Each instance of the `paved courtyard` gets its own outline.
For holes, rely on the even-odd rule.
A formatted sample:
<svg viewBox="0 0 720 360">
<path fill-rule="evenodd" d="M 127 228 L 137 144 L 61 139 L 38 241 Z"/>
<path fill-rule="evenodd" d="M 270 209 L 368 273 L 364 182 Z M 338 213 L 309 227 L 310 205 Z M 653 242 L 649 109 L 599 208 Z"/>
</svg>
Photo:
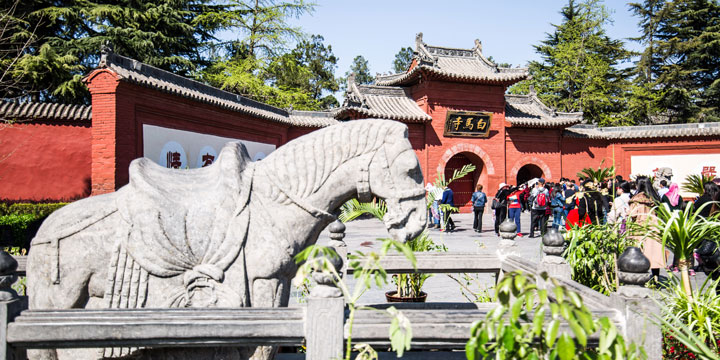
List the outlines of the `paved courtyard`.
<svg viewBox="0 0 720 360">
<path fill-rule="evenodd" d="M 436 244 L 444 244 L 450 252 L 491 253 L 496 253 L 500 239 L 494 234 L 492 216 L 486 213 L 483 222 L 483 233 L 475 233 L 472 228 L 472 214 L 458 214 L 452 215 L 456 225 L 456 232 L 446 233 L 433 229 L 429 230 L 431 237 Z M 346 235 L 345 239 L 349 252 L 360 251 L 366 252 L 379 250 L 380 241 L 376 239 L 390 237 L 381 221 L 374 219 L 361 219 L 346 224 Z M 461 285 L 445 274 L 437 274 L 428 279 L 422 289 L 429 294 L 427 302 L 463 302 L 468 301 L 461 293 Z M 541 257 L 541 240 L 539 236 L 531 239 L 526 236 L 517 239 L 516 253 L 525 258 L 539 262 Z M 394 290 L 392 282 L 383 289 L 374 288 L 364 294 L 361 303 L 385 303 L 384 292 Z M 494 282 L 493 276 L 486 274 L 474 275 L 482 286 L 491 286 Z M 527 233 L 530 218 L 528 213 L 523 213 L 521 218 L 522 230 Z M 324 245 L 328 243 L 329 236 L 327 230 L 321 234 L 318 244 Z M 469 288 L 476 292 L 480 287 L 474 280 Z M 455 278 L 462 281 L 462 274 L 453 274 Z M 294 297 L 290 303 L 297 303 L 298 299 Z"/>
<path fill-rule="evenodd" d="M 434 229 L 430 230 L 431 238 L 438 244 L 443 244 L 447 247 L 449 252 L 482 253 L 496 254 L 500 240 L 494 233 L 492 216 L 486 212 L 483 222 L 483 232 L 478 234 L 472 230 L 472 214 L 454 214 L 453 218 L 457 228 L 455 232 L 445 233 Z M 376 239 L 390 237 L 381 221 L 374 219 L 361 219 L 347 223 L 345 242 L 347 243 L 349 252 L 359 251 L 366 252 L 379 250 L 381 242 Z M 436 274 L 428 279 L 422 289 L 429 294 L 426 302 L 468 302 L 467 298 L 463 295 L 462 286 L 446 274 Z M 516 238 L 516 246 L 513 250 L 517 255 L 538 263 L 541 259 L 541 237 L 529 238 L 527 234 L 529 229 L 530 216 L 527 211 L 521 214 L 521 229 L 526 236 Z M 384 292 L 394 290 L 392 282 L 382 289 L 374 288 L 366 292 L 362 297 L 360 302 L 364 304 L 385 303 Z M 495 281 L 493 276 L 488 274 L 470 274 L 473 278 L 468 288 L 474 292 L 492 286 Z M 691 280 L 695 289 L 699 288 L 706 278 L 705 274 L 699 272 L 696 276 L 692 276 Z M 321 234 L 318 243 L 325 246 L 329 239 L 329 234 L 327 230 Z M 290 301 L 290 307 L 302 300 L 294 291 Z M 464 283 L 462 274 L 449 274 Z M 665 279 L 668 275 L 666 271 L 661 270 L 661 278 Z M 350 278 L 349 282 L 351 289 L 355 282 Z"/>
</svg>

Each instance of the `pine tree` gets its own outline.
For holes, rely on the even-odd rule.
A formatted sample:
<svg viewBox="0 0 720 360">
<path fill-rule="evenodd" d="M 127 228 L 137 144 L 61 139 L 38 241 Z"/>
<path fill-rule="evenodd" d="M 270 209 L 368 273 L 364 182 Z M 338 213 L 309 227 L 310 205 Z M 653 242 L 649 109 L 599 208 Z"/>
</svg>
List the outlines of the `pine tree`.
<svg viewBox="0 0 720 360">
<path fill-rule="evenodd" d="M 219 11 L 223 7 L 210 0 L 156 0 L 152 1 L 122 0 L 91 0 L 79 1 L 23 0 L 17 11 L 18 16 L 27 16 L 26 26 L 15 28 L 20 33 L 33 31 L 38 40 L 26 50 L 22 59 L 18 62 L 13 75 L 28 84 L 26 92 L 41 100 L 88 103 L 89 95 L 81 80 L 83 75 L 97 65 L 101 46 L 108 43 L 117 52 L 154 66 L 188 76 L 200 66 L 206 65 L 202 53 L 203 47 L 223 25 L 217 19 L 201 18 L 205 14 Z M 17 94 L 0 94 L 3 98 Z"/>
<path fill-rule="evenodd" d="M 602 126 L 628 124 L 628 119 L 623 115 L 626 105 L 626 98 L 628 70 L 618 68 L 618 64 L 628 59 L 631 53 L 625 49 L 623 42 L 607 36 L 604 27 L 610 20 L 608 12 L 599 0 L 586 0 L 579 2 L 569 0 L 567 5 L 562 8 L 563 22 L 559 25 L 554 25 L 555 31 L 547 36 L 534 50 L 542 56 L 542 61 L 532 61 L 529 67 L 532 78 L 524 84 L 511 88 L 511 92 L 518 92 L 531 84 L 535 86 L 541 99 L 548 105 L 560 111 L 583 111 L 585 119 Z"/>
<path fill-rule="evenodd" d="M 370 74 L 369 63 L 362 55 L 359 55 L 354 58 L 349 70 L 346 74 L 348 77 L 351 73 L 355 73 L 355 79 L 356 83 L 361 84 L 370 84 L 374 81 L 374 77 Z"/>
<path fill-rule="evenodd" d="M 716 0 L 677 0 L 667 4 L 658 34 L 658 52 L 663 61 L 658 70 L 655 85 L 662 93 L 658 101 L 659 105 L 674 122 L 701 121 L 720 121 L 720 3 Z"/>
<path fill-rule="evenodd" d="M 414 50 L 410 47 L 404 47 L 396 54 L 392 64 L 393 69 L 395 73 L 402 73 L 407 71 L 413 59 L 414 54 Z"/>
</svg>

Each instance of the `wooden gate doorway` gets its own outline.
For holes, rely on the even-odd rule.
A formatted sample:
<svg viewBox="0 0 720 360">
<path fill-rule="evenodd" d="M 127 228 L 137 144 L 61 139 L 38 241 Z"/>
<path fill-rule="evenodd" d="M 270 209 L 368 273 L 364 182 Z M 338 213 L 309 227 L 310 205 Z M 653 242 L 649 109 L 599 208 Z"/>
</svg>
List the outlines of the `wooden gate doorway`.
<svg viewBox="0 0 720 360">
<path fill-rule="evenodd" d="M 475 165 L 475 170 L 463 177 L 452 182 L 449 187 L 453 190 L 455 206 L 460 208 L 460 212 L 469 212 L 472 208 L 472 204 L 470 203 L 471 197 L 477 183 L 485 180 L 486 174 L 483 173 L 483 162 L 481 158 L 475 154 L 466 152 L 456 154 L 450 158 L 445 166 L 444 174 L 447 181 L 451 179 L 455 171 L 459 171 L 464 166 L 470 164 Z"/>
<path fill-rule="evenodd" d="M 527 164 L 520 168 L 518 172 L 516 177 L 516 181 L 517 181 L 515 185 L 519 185 L 528 181 L 534 178 L 541 178 L 544 174 L 541 168 L 536 165 L 532 164 Z"/>
</svg>

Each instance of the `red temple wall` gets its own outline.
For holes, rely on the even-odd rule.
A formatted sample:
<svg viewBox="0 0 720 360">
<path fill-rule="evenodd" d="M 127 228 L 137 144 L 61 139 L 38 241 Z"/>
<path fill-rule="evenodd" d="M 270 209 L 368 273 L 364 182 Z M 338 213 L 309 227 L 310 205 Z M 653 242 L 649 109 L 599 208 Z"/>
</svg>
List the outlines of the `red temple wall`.
<svg viewBox="0 0 720 360">
<path fill-rule="evenodd" d="M 424 171 L 426 182 L 434 182 L 439 173 L 443 173 L 447 163 L 455 155 L 461 153 L 467 156 L 480 170 L 473 182 L 480 182 L 489 189 L 504 181 L 505 162 L 504 145 L 505 132 L 504 119 L 504 97 L 505 87 L 501 85 L 495 86 L 451 83 L 438 80 L 420 83 L 411 89 L 412 95 L 418 105 L 432 117 L 432 121 L 425 126 L 424 150 L 417 153 Z M 463 111 L 485 111 L 493 113 L 489 136 L 485 138 L 444 137 L 444 129 L 447 112 L 452 110 Z M 470 203 L 460 204 L 462 211 L 470 211 Z M 415 145 L 420 143 L 420 134 L 413 135 Z"/>
<path fill-rule="evenodd" d="M 557 180 L 561 177 L 565 177 L 571 179 L 577 179 L 577 175 L 583 168 L 592 167 L 596 168 L 602 165 L 606 167 L 613 166 L 612 157 L 607 150 L 608 140 L 564 137 L 562 139 L 562 171 L 560 176 L 552 180 Z"/>
<path fill-rule="evenodd" d="M 128 183 L 128 166 L 133 159 L 143 156 L 143 124 L 152 125 L 174 129 L 264 143 L 279 146 L 288 141 L 288 125 L 280 124 L 268 120 L 260 119 L 182 97 L 139 86 L 118 80 L 113 72 L 105 70 L 97 70 L 88 77 L 88 83 L 92 96 L 93 110 L 97 109 L 93 116 L 93 173 L 92 178 L 93 194 L 100 194 L 113 191 Z M 302 132 L 294 132 L 293 136 L 300 136 Z"/>
<path fill-rule="evenodd" d="M 523 166 L 531 164 L 535 165 L 541 169 L 543 173 L 542 175 L 546 180 L 551 181 L 559 179 L 562 171 L 561 150 L 561 134 L 559 129 L 541 129 L 507 128 L 506 151 L 506 183 L 514 185 L 517 185 L 517 176 L 519 171 Z"/>
<path fill-rule="evenodd" d="M 89 122 L 85 121 L 62 122 L 54 121 L 36 122 L 19 122 L 12 124 L 0 124 L 0 199 L 15 200 L 71 200 L 88 196 L 90 192 L 91 148 L 91 131 Z"/>
</svg>

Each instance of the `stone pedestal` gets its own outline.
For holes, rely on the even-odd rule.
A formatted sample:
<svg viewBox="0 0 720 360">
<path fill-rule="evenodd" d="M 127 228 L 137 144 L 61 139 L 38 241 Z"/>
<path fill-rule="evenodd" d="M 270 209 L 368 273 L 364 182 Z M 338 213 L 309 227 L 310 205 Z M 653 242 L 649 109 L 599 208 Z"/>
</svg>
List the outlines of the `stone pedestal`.
<svg viewBox="0 0 720 360">
<path fill-rule="evenodd" d="M 344 300 L 341 290 L 335 286 L 333 276 L 326 272 L 317 272 L 313 274 L 313 279 L 317 285 L 311 290 L 307 305 L 307 311 L 305 328 L 307 347 L 306 359 L 313 360 L 340 359 L 343 355 L 344 333 Z M 329 259 L 332 264 L 338 272 L 343 268 L 343 260 L 338 256 Z"/>
<path fill-rule="evenodd" d="M 638 345 L 644 347 L 649 359 L 662 359 L 662 334 L 661 329 L 654 318 L 660 315 L 659 307 L 652 297 L 652 291 L 644 286 L 652 277 L 650 271 L 650 262 L 638 247 L 630 247 L 623 252 L 618 259 L 618 277 L 620 285 L 616 293 L 624 301 L 624 305 L 619 309 L 624 313 L 626 319 L 625 340 L 634 342 Z"/>
<path fill-rule="evenodd" d="M 515 238 L 517 237 L 517 225 L 510 218 L 506 218 L 499 226 L 499 232 L 501 240 L 500 239 L 499 247 L 501 251 L 507 251 L 516 246 Z"/>
<path fill-rule="evenodd" d="M 11 360 L 24 358 L 24 352 L 15 350 L 8 346 L 7 339 L 7 328 L 9 323 L 13 321 L 23 308 L 22 303 L 16 291 L 11 287 L 17 279 L 15 272 L 18 266 L 17 262 L 11 255 L 4 251 L 0 251 L 0 360 Z"/>
<path fill-rule="evenodd" d="M 562 256 L 565 249 L 565 242 L 563 237 L 557 229 L 551 228 L 545 233 L 542 239 L 543 247 L 543 256 L 539 267 L 540 271 L 547 272 L 551 277 L 571 279 L 572 274 L 572 270 L 570 266 Z"/>
<path fill-rule="evenodd" d="M 346 226 L 339 219 L 328 225 L 329 235 L 330 239 L 328 243 L 329 246 L 334 248 L 340 257 L 340 258 L 344 260 L 342 267 L 339 272 L 345 277 L 347 273 L 347 269 L 346 262 L 348 251 L 347 245 L 344 241 Z"/>
</svg>

